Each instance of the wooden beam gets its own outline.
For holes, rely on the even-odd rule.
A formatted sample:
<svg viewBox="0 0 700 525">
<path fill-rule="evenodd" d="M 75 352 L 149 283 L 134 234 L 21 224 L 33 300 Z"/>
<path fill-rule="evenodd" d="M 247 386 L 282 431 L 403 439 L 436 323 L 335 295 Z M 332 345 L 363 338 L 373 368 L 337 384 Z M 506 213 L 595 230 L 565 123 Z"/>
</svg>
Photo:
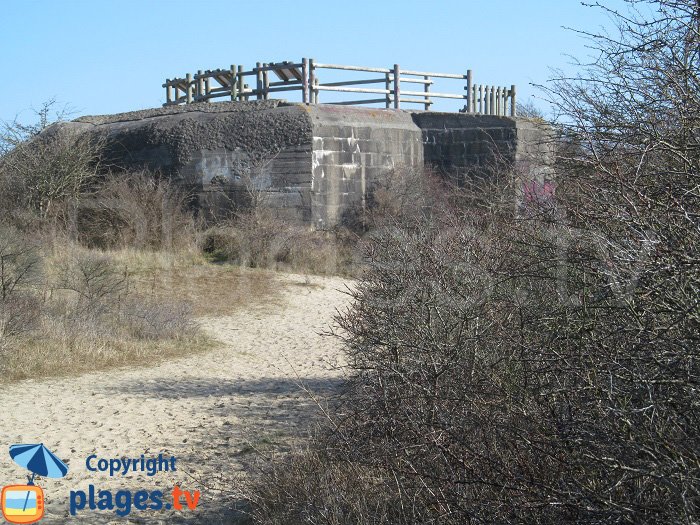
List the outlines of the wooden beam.
<svg viewBox="0 0 700 525">
<path fill-rule="evenodd" d="M 429 111 L 430 110 L 430 106 L 432 103 L 429 98 L 430 88 L 431 83 L 427 82 L 431 79 L 427 76 L 425 76 L 424 79 L 426 81 L 424 85 L 425 101 L 424 109 L 425 111 Z"/>
<path fill-rule="evenodd" d="M 467 97 L 467 113 L 472 113 L 473 111 L 472 87 L 473 83 L 472 76 L 472 71 L 470 68 L 467 72 L 467 85 L 465 88 L 467 91 L 468 96 Z"/>
<path fill-rule="evenodd" d="M 315 78 L 315 68 L 314 59 L 310 57 L 309 62 L 309 80 L 308 78 L 309 86 L 309 100 L 310 104 L 314 104 L 318 101 L 316 100 L 315 85 L 316 87 Z"/>
<path fill-rule="evenodd" d="M 400 109 L 400 95 L 401 91 L 400 84 L 400 69 L 398 64 L 394 64 L 393 72 L 394 76 L 394 109 Z"/>
<path fill-rule="evenodd" d="M 308 104 L 309 98 L 309 94 L 308 71 L 308 59 L 303 57 L 302 62 L 302 101 L 304 104 Z"/>
</svg>

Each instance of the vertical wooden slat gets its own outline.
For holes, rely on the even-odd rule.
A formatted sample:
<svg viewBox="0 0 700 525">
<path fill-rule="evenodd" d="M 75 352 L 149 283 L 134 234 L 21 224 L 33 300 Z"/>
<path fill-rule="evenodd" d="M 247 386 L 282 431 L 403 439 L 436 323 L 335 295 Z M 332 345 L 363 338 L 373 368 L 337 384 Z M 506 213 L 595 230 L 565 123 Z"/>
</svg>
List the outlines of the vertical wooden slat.
<svg viewBox="0 0 700 525">
<path fill-rule="evenodd" d="M 495 86 L 491 86 L 491 114 L 493 115 L 497 115 L 496 104 L 496 88 Z"/>
<path fill-rule="evenodd" d="M 400 69 L 398 64 L 394 64 L 393 72 L 394 76 L 394 109 L 400 109 Z"/>
<path fill-rule="evenodd" d="M 210 87 L 211 89 L 210 82 L 210 77 L 206 77 L 204 80 L 204 101 L 206 102 L 210 102 L 209 96 L 210 94 Z"/>
<path fill-rule="evenodd" d="M 478 90 L 479 95 L 478 96 L 478 112 L 483 115 L 483 89 L 483 85 L 479 85 Z"/>
<path fill-rule="evenodd" d="M 315 78 L 315 72 L 314 59 L 310 57 L 309 62 L 309 75 L 310 103 L 315 105 L 317 97 L 315 91 L 315 85 L 316 87 Z"/>
<path fill-rule="evenodd" d="M 387 109 L 391 108 L 391 73 L 387 72 L 386 74 L 385 72 L 385 90 L 387 91 L 385 101 L 385 108 Z"/>
<path fill-rule="evenodd" d="M 260 62 L 256 62 L 256 92 L 257 98 L 256 96 L 257 101 L 262 99 L 262 73 L 259 69 L 263 66 Z"/>
<path fill-rule="evenodd" d="M 192 103 L 193 99 L 193 95 L 192 76 L 189 72 L 186 75 L 186 85 L 187 89 L 186 98 L 186 103 L 188 104 Z"/>
<path fill-rule="evenodd" d="M 302 102 L 307 105 L 309 101 L 309 92 L 308 69 L 308 59 L 303 57 L 302 62 Z"/>
<path fill-rule="evenodd" d="M 269 97 L 269 79 L 268 70 L 264 70 L 266 71 L 263 71 L 263 91 L 264 95 L 263 96 L 264 100 L 267 100 Z M 264 62 L 263 66 L 266 67 L 270 64 Z"/>
<path fill-rule="evenodd" d="M 472 71 L 470 68 L 467 72 L 467 88 L 466 86 L 467 94 L 467 113 L 473 113 L 474 107 L 472 96 L 472 83 L 473 79 L 472 75 Z"/>
<path fill-rule="evenodd" d="M 203 81 L 201 77 L 202 73 L 202 70 L 198 70 L 194 78 L 195 82 L 194 102 L 200 101 L 203 91 Z"/>
<path fill-rule="evenodd" d="M 517 112 L 516 109 L 516 87 L 515 85 L 511 85 L 510 95 L 511 101 L 511 117 L 515 117 Z"/>
<path fill-rule="evenodd" d="M 170 83 L 170 78 L 166 79 L 166 103 L 169 104 L 172 102 L 172 87 Z"/>
<path fill-rule="evenodd" d="M 238 94 L 239 101 L 244 101 L 244 87 L 243 66 L 241 65 L 237 65 Z M 248 100 L 247 96 L 245 96 L 245 100 Z"/>
<path fill-rule="evenodd" d="M 424 76 L 424 80 L 427 82 L 424 85 L 425 99 L 425 110 L 428 111 L 430 110 L 430 85 L 428 82 L 431 78 L 428 76 Z"/>
<path fill-rule="evenodd" d="M 237 80 L 236 67 L 232 64 L 230 67 L 231 82 L 230 86 L 231 90 L 231 101 L 237 101 Z"/>
</svg>

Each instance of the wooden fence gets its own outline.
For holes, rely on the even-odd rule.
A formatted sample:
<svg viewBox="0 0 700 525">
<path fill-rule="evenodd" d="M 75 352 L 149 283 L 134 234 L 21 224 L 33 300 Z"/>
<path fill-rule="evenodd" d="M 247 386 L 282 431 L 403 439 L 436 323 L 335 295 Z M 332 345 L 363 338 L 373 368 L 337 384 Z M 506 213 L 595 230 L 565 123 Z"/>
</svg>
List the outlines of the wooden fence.
<svg viewBox="0 0 700 525">
<path fill-rule="evenodd" d="M 318 63 L 311 59 L 304 58 L 299 62 L 257 63 L 255 68 L 246 71 L 240 64 L 226 69 L 199 71 L 194 75 L 188 74 L 183 78 L 167 79 L 163 86 L 166 90 L 166 101 L 164 106 L 212 101 L 219 98 L 224 98 L 232 101 L 263 100 L 269 99 L 271 94 L 290 91 L 301 91 L 302 103 L 319 105 L 321 92 L 351 93 L 355 96 L 372 97 L 327 102 L 340 105 L 383 104 L 387 108 L 400 109 L 403 104 L 421 105 L 428 112 L 436 99 L 454 99 L 466 102 L 462 112 L 491 115 L 516 115 L 516 88 L 514 84 L 509 88 L 474 83 L 471 69 L 464 74 L 453 74 L 402 70 L 397 63 L 391 68 L 377 68 Z M 320 70 L 350 71 L 373 74 L 371 78 L 326 82 L 321 81 Z M 464 85 L 460 93 L 436 92 L 432 90 L 435 79 L 455 80 Z"/>
</svg>

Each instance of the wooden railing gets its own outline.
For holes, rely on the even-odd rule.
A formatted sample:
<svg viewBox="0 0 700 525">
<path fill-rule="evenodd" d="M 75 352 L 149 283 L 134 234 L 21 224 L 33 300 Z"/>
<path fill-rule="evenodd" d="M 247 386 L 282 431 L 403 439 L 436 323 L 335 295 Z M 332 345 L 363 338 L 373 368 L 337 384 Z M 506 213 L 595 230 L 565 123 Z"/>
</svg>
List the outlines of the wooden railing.
<svg viewBox="0 0 700 525">
<path fill-rule="evenodd" d="M 464 74 L 452 74 L 403 70 L 396 64 L 391 68 L 377 68 L 318 63 L 311 59 L 304 58 L 299 62 L 257 63 L 255 68 L 246 71 L 240 64 L 226 69 L 200 71 L 194 75 L 188 74 L 183 78 L 167 79 L 163 86 L 166 90 L 166 101 L 164 106 L 212 101 L 218 98 L 225 98 L 232 101 L 263 100 L 269 99 L 271 94 L 290 91 L 301 91 L 302 103 L 319 105 L 321 92 L 351 93 L 359 96 L 380 95 L 369 98 L 333 101 L 328 103 L 343 105 L 382 104 L 387 108 L 401 109 L 402 104 L 422 105 L 424 110 L 429 111 L 437 99 L 453 99 L 465 101 L 465 105 L 461 112 L 492 115 L 516 115 L 516 89 L 514 84 L 509 88 L 474 83 L 471 69 Z M 322 82 L 319 74 L 320 70 L 328 70 L 372 73 L 372 78 Z M 465 85 L 459 93 L 438 92 L 432 91 L 435 79 L 459 81 Z"/>
</svg>

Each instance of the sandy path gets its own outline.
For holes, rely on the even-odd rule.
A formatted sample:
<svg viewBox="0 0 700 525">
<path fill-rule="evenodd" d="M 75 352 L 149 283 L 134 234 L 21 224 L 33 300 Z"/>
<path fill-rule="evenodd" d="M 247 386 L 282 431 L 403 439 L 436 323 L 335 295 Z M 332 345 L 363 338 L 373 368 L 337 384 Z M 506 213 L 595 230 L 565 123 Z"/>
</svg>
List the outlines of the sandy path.
<svg viewBox="0 0 700 525">
<path fill-rule="evenodd" d="M 336 308 L 346 305 L 345 281 L 338 278 L 310 278 L 310 285 L 302 276 L 278 276 L 285 287 L 279 303 L 256 308 L 228 317 L 202 319 L 203 328 L 223 343 L 222 348 L 148 368 L 112 370 L 73 378 L 21 382 L 0 389 L 0 451 L 14 443 L 44 443 L 71 466 L 66 479 L 42 479 L 38 484 L 45 489 L 48 514 L 40 523 L 168 523 L 184 521 L 195 523 L 217 523 L 230 505 L 212 488 L 204 488 L 200 479 L 211 479 L 220 474 L 227 480 L 243 469 L 252 449 L 283 448 L 317 411 L 306 393 L 300 388 L 298 378 L 320 394 L 338 384 L 340 372 L 336 367 L 340 354 L 337 340 L 319 335 L 329 327 Z M 68 520 L 68 502 L 70 490 L 87 490 L 92 483 L 96 490 L 160 490 L 168 495 L 176 483 L 186 490 L 202 490 L 201 499 L 196 511 L 132 511 L 126 518 L 115 516 L 114 511 L 84 510 Z M 177 458 L 177 471 L 148 476 L 141 472 L 131 472 L 124 476 L 86 470 L 86 459 L 93 453 L 99 458 L 126 458 L 155 457 L 160 453 Z M 25 471 L 12 462 L 7 452 L 0 452 L 0 486 L 24 482 Z"/>
</svg>

